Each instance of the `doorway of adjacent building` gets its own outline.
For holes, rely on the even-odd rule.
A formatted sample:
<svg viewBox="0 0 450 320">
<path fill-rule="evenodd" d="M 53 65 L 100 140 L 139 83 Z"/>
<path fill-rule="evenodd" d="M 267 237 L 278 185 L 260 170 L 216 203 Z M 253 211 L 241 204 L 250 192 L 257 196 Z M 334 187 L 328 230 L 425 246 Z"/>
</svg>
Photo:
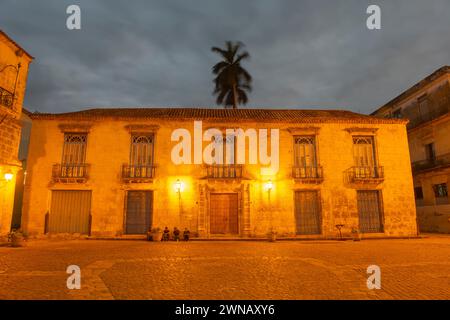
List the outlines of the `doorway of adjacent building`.
<svg viewBox="0 0 450 320">
<path fill-rule="evenodd" d="M 146 234 L 151 226 L 152 221 L 153 191 L 128 191 L 127 196 L 126 220 L 125 227 L 125 234 Z"/>
<path fill-rule="evenodd" d="M 317 191 L 295 191 L 295 208 L 296 230 L 297 235 L 306 235 L 321 234 L 321 221 L 320 214 L 319 195 Z"/>
<path fill-rule="evenodd" d="M 48 224 L 48 231 L 52 233 L 73 233 L 88 234 L 89 232 L 91 201 L 91 191 L 67 190 L 54 190 L 52 193 Z"/>
<path fill-rule="evenodd" d="M 239 234 L 238 219 L 238 193 L 210 193 L 210 234 Z"/>
<path fill-rule="evenodd" d="M 380 192 L 376 190 L 365 190 L 361 191 L 357 191 L 357 198 L 359 218 L 359 227 L 361 232 L 366 233 L 372 233 L 383 232 L 383 228 L 381 211 L 380 206 Z"/>
</svg>

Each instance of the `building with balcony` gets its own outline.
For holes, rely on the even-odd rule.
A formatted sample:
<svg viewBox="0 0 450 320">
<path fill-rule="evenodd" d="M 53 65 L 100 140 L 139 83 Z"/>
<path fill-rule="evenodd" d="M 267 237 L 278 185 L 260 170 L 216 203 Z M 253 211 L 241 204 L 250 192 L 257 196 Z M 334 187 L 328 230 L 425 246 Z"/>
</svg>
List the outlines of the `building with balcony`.
<svg viewBox="0 0 450 320">
<path fill-rule="evenodd" d="M 384 119 L 338 110 L 219 109 L 183 108 L 119 108 L 115 109 L 95 109 L 59 114 L 36 113 L 30 114 L 33 123 L 28 155 L 22 226 L 30 233 L 75 233 L 110 237 L 145 234 L 152 227 L 189 228 L 193 235 L 204 238 L 237 237 L 265 237 L 269 231 L 276 231 L 279 237 L 337 238 L 340 226 L 343 236 L 350 236 L 353 230 L 358 230 L 366 237 L 408 237 L 417 235 L 413 187 L 406 132 L 406 121 L 401 119 Z"/>
<path fill-rule="evenodd" d="M 418 222 L 420 230 L 424 232 L 439 232 L 450 233 L 450 200 L 448 190 L 450 182 L 450 66 L 444 66 L 433 73 L 386 104 L 371 114 L 383 118 L 402 118 L 410 120 L 407 125 L 410 154 L 414 181 L 414 185 Z"/>
<path fill-rule="evenodd" d="M 22 109 L 26 86 L 29 65 L 33 58 L 15 42 L 2 31 L 0 29 L 0 235 L 8 233 L 11 227 L 14 203 L 14 197 L 17 174 L 22 170 L 22 162 L 18 160 L 19 144 L 21 137 L 22 120 L 21 119 Z"/>
</svg>

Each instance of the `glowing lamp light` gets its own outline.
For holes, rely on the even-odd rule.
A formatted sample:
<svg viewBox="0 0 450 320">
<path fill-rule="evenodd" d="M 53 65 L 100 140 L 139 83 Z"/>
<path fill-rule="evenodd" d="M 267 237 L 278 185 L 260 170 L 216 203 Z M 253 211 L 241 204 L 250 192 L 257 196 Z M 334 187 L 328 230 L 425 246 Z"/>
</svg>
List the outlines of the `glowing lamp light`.
<svg viewBox="0 0 450 320">
<path fill-rule="evenodd" d="M 270 179 L 269 181 L 265 183 L 265 189 L 268 191 L 272 190 L 273 186 L 273 183 Z"/>
<path fill-rule="evenodd" d="M 184 189 L 184 183 L 182 182 L 178 179 L 177 180 L 174 184 L 174 188 L 177 193 L 178 191 L 178 193 L 183 191 Z"/>
<path fill-rule="evenodd" d="M 13 174 L 10 172 L 8 172 L 4 174 L 4 177 L 6 181 L 11 181 L 13 178 Z"/>
</svg>

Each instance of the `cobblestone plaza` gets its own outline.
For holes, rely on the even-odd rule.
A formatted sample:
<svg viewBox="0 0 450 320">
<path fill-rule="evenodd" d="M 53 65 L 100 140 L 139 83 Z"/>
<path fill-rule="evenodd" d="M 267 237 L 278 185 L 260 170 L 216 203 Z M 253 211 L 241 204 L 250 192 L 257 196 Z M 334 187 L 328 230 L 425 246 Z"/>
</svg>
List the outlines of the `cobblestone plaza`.
<svg viewBox="0 0 450 320">
<path fill-rule="evenodd" d="M 275 243 L 242 241 L 182 242 L 159 243 L 138 241 L 91 241 L 85 240 L 63 241 L 52 240 L 30 241 L 26 247 L 20 248 L 0 247 L 0 299 L 450 299 L 450 236 L 431 236 L 423 239 L 399 240 L 335 241 L 279 241 Z M 69 290 L 66 286 L 67 277 L 66 268 L 70 265 L 78 265 L 81 269 L 81 290 Z M 378 265 L 381 269 L 381 290 L 368 290 L 366 284 L 368 276 L 366 270 L 369 265 Z"/>
</svg>

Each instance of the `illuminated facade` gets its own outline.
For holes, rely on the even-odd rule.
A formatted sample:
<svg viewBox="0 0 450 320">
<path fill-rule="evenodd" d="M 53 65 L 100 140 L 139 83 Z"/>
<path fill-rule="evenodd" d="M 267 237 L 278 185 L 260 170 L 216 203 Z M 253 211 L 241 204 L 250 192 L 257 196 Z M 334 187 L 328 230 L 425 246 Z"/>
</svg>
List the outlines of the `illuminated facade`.
<svg viewBox="0 0 450 320">
<path fill-rule="evenodd" d="M 97 109 L 61 114 L 30 114 L 33 123 L 29 150 L 22 225 L 30 234 L 45 233 L 76 233 L 110 237 L 143 234 L 151 227 L 189 228 L 192 235 L 207 238 L 234 237 L 265 237 L 270 230 L 276 231 L 279 237 L 334 238 L 339 234 L 337 226 L 341 227 L 342 236 L 350 236 L 353 228 L 367 237 L 417 236 L 413 188 L 406 132 L 406 120 L 381 119 L 345 111 L 317 110 L 153 108 L 135 109 Z M 207 164 L 208 144 L 231 128 L 260 133 L 267 129 L 267 147 L 270 151 L 276 140 L 270 133 L 278 131 L 279 168 L 262 161 L 260 139 L 257 153 L 249 138 L 245 139 L 245 164 Z M 189 149 L 178 150 L 180 132 L 192 138 Z M 211 127 L 217 133 L 200 142 Z M 250 164 L 251 152 L 258 155 L 258 162 Z M 195 132 L 195 123 L 201 122 L 203 132 Z M 273 150 L 268 152 L 273 162 L 275 158 Z M 174 154 L 180 155 L 184 160 L 174 159 Z M 201 151 L 199 164 L 195 153 Z"/>
<path fill-rule="evenodd" d="M 11 225 L 14 201 L 14 193 L 17 173 L 22 168 L 22 164 L 18 158 L 18 154 L 21 131 L 21 121 L 20 121 L 27 80 L 28 68 L 33 58 L 27 53 L 16 43 L 3 32 L 0 29 L 0 235 L 5 234 L 10 231 Z"/>
<path fill-rule="evenodd" d="M 385 118 L 404 118 L 410 121 L 407 126 L 409 144 L 412 166 L 419 227 L 421 232 L 437 232 L 450 233 L 450 199 L 448 191 L 450 183 L 450 66 L 444 66 L 374 112 L 373 115 Z"/>
</svg>

